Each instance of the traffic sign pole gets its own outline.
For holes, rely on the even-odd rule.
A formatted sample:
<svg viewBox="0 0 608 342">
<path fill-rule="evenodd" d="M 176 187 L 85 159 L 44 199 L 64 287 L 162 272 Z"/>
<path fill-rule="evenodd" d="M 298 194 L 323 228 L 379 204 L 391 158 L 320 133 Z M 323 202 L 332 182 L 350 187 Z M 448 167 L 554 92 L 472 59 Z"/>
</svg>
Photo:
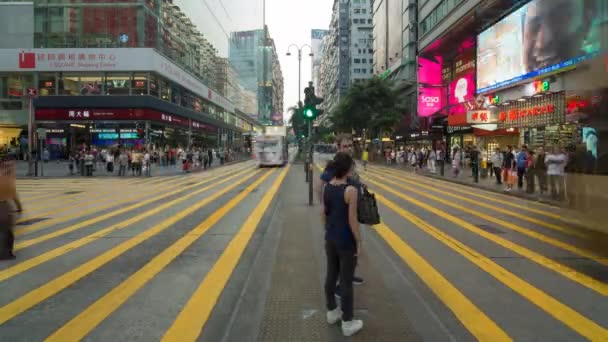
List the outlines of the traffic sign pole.
<svg viewBox="0 0 608 342">
<path fill-rule="evenodd" d="M 33 145 L 35 142 L 33 128 L 34 130 L 34 119 L 33 98 L 37 96 L 37 89 L 33 88 L 27 88 L 27 94 L 29 98 L 29 103 L 28 126 L 28 176 L 33 176 L 35 173 L 35 162 L 33 159 Z"/>
</svg>

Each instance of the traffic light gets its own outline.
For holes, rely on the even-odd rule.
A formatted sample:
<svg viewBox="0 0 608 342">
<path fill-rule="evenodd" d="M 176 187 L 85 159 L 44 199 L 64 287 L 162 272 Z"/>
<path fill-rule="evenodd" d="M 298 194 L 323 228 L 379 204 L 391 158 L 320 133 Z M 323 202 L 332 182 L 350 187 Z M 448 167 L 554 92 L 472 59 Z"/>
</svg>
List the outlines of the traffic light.
<svg viewBox="0 0 608 342">
<path fill-rule="evenodd" d="M 316 110 L 315 106 L 305 106 L 303 110 L 303 114 L 304 118 L 308 120 L 312 120 L 316 118 L 317 114 L 317 110 Z"/>
<path fill-rule="evenodd" d="M 309 82 L 309 86 L 304 90 L 305 96 L 303 112 L 303 115 L 306 120 L 312 120 L 316 119 L 319 115 L 324 112 L 315 107 L 323 102 L 323 98 L 320 98 L 315 95 L 315 90 L 312 82 Z"/>
</svg>

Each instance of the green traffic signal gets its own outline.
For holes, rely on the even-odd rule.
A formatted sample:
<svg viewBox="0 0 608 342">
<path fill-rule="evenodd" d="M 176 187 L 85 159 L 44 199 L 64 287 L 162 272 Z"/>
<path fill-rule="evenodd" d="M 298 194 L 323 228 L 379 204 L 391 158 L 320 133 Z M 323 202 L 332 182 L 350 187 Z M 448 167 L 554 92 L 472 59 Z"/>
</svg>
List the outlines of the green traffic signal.
<svg viewBox="0 0 608 342">
<path fill-rule="evenodd" d="M 314 110 L 311 108 L 307 108 L 304 110 L 304 114 L 305 118 L 312 119 L 314 116 Z"/>
</svg>

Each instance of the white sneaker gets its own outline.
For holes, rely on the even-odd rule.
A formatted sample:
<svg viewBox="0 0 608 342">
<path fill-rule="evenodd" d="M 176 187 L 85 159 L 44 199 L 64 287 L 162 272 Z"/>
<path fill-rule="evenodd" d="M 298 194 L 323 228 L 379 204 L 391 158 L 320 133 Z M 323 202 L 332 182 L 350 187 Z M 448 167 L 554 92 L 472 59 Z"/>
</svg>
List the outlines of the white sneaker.
<svg viewBox="0 0 608 342">
<path fill-rule="evenodd" d="M 363 321 L 361 320 L 354 320 L 354 319 L 350 321 L 342 321 L 342 323 L 341 328 L 344 336 L 351 336 L 355 334 L 362 329 L 363 325 Z"/>
<path fill-rule="evenodd" d="M 343 312 L 342 311 L 339 307 L 336 307 L 336 309 L 329 311 L 327 311 L 326 315 L 327 323 L 330 324 L 334 324 L 340 320 L 342 316 Z"/>
</svg>

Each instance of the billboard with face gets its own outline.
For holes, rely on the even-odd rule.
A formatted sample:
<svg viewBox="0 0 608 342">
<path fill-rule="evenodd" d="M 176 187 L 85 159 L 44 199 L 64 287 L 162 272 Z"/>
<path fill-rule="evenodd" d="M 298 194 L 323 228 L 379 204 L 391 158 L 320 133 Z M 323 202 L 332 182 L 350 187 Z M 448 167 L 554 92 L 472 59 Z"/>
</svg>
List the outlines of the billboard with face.
<svg viewBox="0 0 608 342">
<path fill-rule="evenodd" d="M 608 29 L 604 23 L 608 18 L 608 11 L 603 4 L 605 0 L 533 0 L 483 32 L 478 36 L 477 71 L 477 91 L 482 92 L 496 89 L 522 80 L 562 69 L 597 55 L 601 51 L 606 50 L 605 40 L 600 39 L 608 34 Z"/>
</svg>

